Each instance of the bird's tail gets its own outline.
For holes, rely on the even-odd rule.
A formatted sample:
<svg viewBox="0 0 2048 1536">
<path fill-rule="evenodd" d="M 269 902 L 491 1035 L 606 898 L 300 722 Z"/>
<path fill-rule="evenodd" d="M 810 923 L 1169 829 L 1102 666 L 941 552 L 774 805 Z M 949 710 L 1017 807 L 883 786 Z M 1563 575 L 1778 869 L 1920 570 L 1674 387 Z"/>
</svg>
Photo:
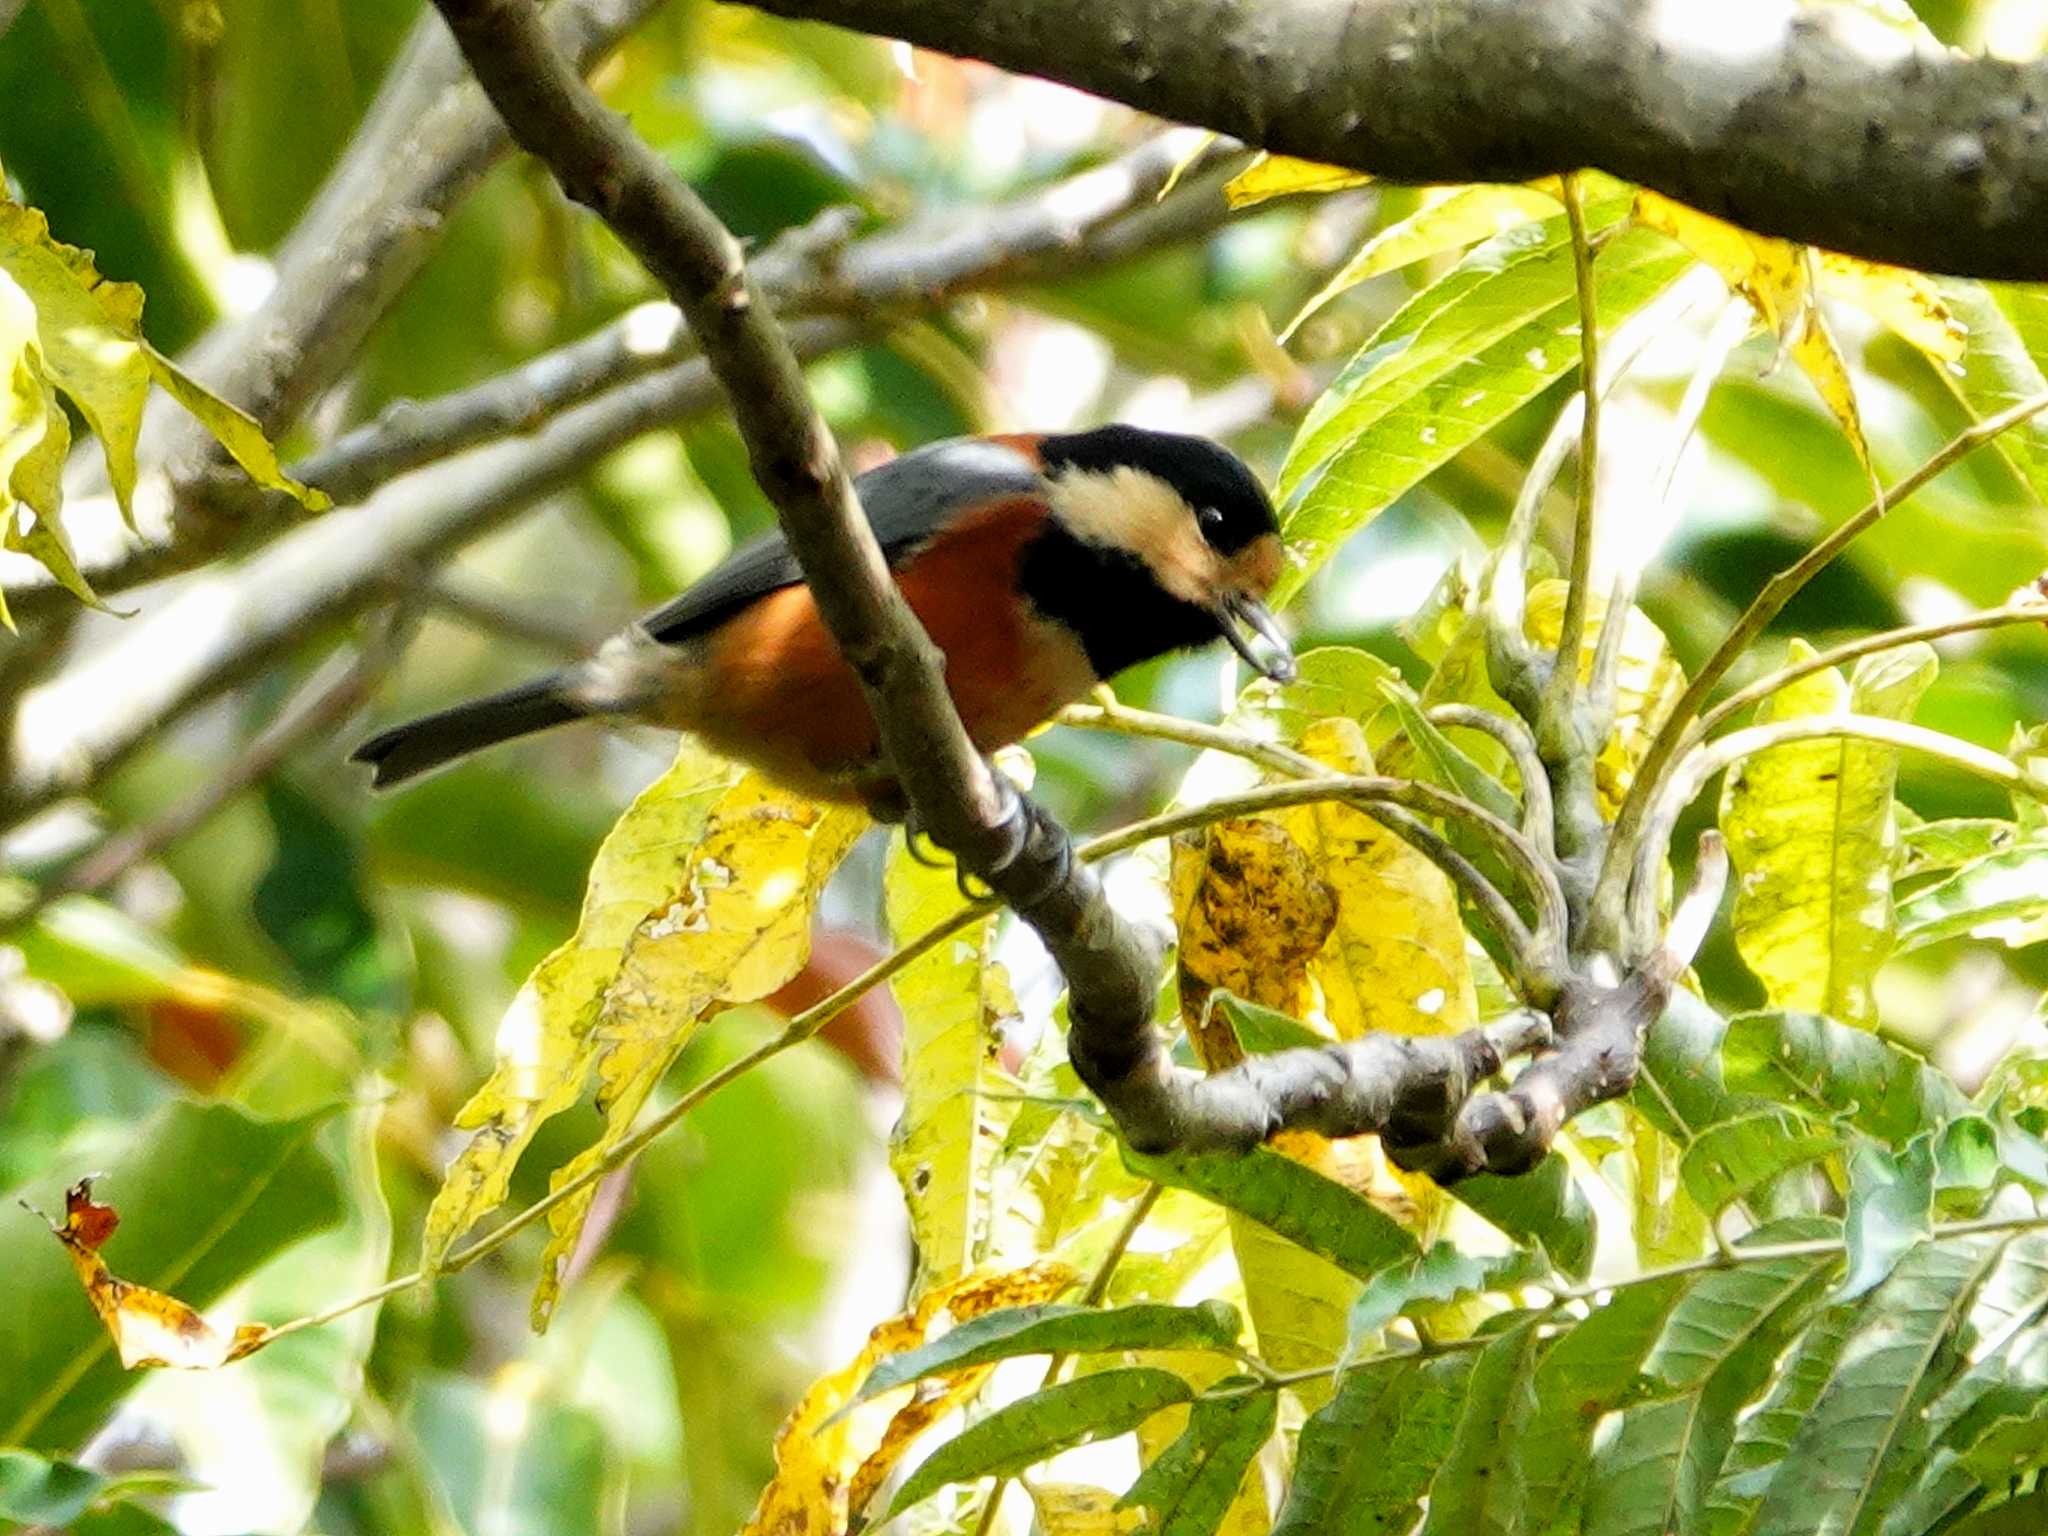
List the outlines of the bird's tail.
<svg viewBox="0 0 2048 1536">
<path fill-rule="evenodd" d="M 583 718 L 585 711 L 563 693 L 563 678 L 557 674 L 443 710 L 384 731 L 364 742 L 351 755 L 351 760 L 373 765 L 373 787 L 388 788 L 489 746 Z"/>
</svg>

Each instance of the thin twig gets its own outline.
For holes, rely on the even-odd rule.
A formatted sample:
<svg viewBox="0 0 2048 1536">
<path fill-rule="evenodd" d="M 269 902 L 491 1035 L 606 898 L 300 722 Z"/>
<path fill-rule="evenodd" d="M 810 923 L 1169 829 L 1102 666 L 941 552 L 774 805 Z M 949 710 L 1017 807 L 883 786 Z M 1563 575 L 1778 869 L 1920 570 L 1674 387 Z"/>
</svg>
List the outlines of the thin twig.
<svg viewBox="0 0 2048 1536">
<path fill-rule="evenodd" d="M 1694 721 L 1721 680 L 1795 595 L 1859 535 L 1941 473 L 2004 432 L 2048 410 L 2048 392 L 2028 398 L 1963 430 L 1941 449 L 1817 543 L 1790 566 L 1772 576 L 1692 679 L 1654 735 L 1618 812 L 1592 902 L 1588 931 L 1603 935 L 1618 931 L 1640 845 L 1638 834 Z"/>
<path fill-rule="evenodd" d="M 1579 176 L 1570 173 L 1560 180 L 1570 234 L 1580 322 L 1581 396 L 1577 491 L 1569 577 L 1557 651 L 1557 661 L 1546 686 L 1546 713 L 1560 722 L 1571 714 L 1578 687 L 1578 667 L 1590 597 L 1591 566 L 1595 540 L 1599 426 L 1601 410 L 1597 312 L 1593 273 L 1593 254 L 1586 229 Z"/>
</svg>

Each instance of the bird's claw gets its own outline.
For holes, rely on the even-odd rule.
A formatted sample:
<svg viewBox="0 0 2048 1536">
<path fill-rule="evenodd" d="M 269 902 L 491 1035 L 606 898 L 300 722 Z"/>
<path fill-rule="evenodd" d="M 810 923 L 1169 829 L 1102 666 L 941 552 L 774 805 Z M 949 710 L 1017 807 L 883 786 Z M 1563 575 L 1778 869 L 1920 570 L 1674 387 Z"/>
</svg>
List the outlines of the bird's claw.
<svg viewBox="0 0 2048 1536">
<path fill-rule="evenodd" d="M 999 773 L 994 778 L 1003 805 L 996 827 L 1006 838 L 1005 847 L 990 864 L 989 876 L 999 878 L 1016 864 L 1041 832 L 1050 836 L 1054 852 L 1053 864 L 1031 889 L 1012 893 L 1009 899 L 1013 909 L 1026 913 L 1066 882 L 1072 866 L 1072 844 L 1064 830 L 1037 804 Z M 979 896 L 969 891 L 966 882 L 974 877 L 963 871 L 961 890 L 972 899 L 985 899 L 992 891 Z"/>
</svg>

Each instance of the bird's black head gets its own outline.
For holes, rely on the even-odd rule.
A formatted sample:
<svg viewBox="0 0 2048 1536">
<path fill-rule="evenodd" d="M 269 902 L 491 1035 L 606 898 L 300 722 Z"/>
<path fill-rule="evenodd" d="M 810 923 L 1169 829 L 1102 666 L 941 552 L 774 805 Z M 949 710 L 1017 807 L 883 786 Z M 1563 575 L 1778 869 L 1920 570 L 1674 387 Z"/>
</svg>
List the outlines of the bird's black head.
<svg viewBox="0 0 2048 1536">
<path fill-rule="evenodd" d="M 1256 476 L 1234 453 L 1207 439 L 1118 424 L 1037 439 L 1036 450 L 1050 485 L 1055 527 L 1024 574 L 1034 602 L 1077 629 L 1100 676 L 1164 651 L 1226 639 L 1256 670 L 1281 681 L 1293 677 L 1292 654 L 1262 600 L 1279 576 L 1283 558 L 1275 512 Z"/>
</svg>

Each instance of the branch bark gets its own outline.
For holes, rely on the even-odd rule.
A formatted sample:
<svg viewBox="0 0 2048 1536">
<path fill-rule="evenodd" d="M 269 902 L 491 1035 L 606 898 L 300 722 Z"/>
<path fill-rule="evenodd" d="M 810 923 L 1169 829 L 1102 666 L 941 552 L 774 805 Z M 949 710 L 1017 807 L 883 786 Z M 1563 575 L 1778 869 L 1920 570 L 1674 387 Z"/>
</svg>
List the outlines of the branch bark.
<svg viewBox="0 0 2048 1536">
<path fill-rule="evenodd" d="M 1593 165 L 1759 231 L 1874 259 L 1979 278 L 2048 279 L 2048 66 L 1956 55 L 1880 21 L 1859 5 L 1762 0 L 1731 15 L 1671 0 L 1013 0 L 998 5 L 933 4 L 928 0 L 753 0 L 772 14 L 834 23 L 1053 79 L 1265 147 L 1411 182 L 1511 181 Z"/>
</svg>

